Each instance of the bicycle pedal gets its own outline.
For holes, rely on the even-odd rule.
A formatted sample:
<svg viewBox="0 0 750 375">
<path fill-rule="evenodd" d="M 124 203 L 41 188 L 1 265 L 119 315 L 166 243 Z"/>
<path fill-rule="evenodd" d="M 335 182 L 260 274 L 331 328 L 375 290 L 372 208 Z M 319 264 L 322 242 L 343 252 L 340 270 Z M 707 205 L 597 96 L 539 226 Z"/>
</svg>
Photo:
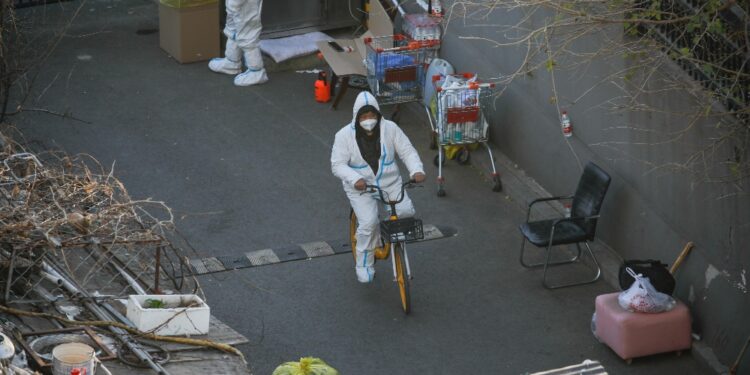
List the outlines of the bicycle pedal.
<svg viewBox="0 0 750 375">
<path fill-rule="evenodd" d="M 390 249 L 385 249 L 381 247 L 378 248 L 376 248 L 374 252 L 376 261 L 377 260 L 381 260 L 388 259 L 388 258 L 390 254 Z"/>
</svg>

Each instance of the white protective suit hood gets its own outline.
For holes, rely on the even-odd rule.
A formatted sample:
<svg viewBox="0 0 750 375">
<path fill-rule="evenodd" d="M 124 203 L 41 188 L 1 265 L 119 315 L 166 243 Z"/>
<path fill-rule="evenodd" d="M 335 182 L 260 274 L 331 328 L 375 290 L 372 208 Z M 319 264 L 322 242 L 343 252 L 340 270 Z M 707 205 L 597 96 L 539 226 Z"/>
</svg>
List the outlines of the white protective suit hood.
<svg viewBox="0 0 750 375">
<path fill-rule="evenodd" d="M 360 109 L 365 106 L 368 105 L 372 106 L 380 112 L 379 104 L 374 96 L 370 92 L 364 91 L 358 95 L 353 106 L 353 116 L 351 125 L 356 127 L 357 121 L 357 115 Z"/>
<path fill-rule="evenodd" d="M 424 173 L 423 165 L 416 150 L 401 129 L 393 122 L 381 116 L 380 125 L 381 155 L 377 174 L 373 172 L 361 155 L 356 140 L 356 115 L 363 106 L 370 105 L 379 110 L 379 105 L 372 93 L 364 91 L 357 96 L 354 104 L 352 121 L 336 134 L 331 156 L 331 165 L 333 174 L 342 180 L 344 188 L 348 193 L 359 194 L 353 186 L 361 177 L 369 184 L 373 184 L 383 187 L 391 194 L 400 192 L 401 179 L 398 166 L 395 162 L 397 156 L 403 161 L 411 177 L 418 172 Z"/>
</svg>

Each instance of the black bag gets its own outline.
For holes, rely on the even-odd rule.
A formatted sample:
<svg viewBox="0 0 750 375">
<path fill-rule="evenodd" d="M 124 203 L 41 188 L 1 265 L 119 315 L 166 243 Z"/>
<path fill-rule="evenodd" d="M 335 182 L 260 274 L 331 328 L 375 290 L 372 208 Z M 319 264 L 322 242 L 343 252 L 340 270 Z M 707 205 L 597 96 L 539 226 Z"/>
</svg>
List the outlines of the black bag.
<svg viewBox="0 0 750 375">
<path fill-rule="evenodd" d="M 619 283 L 622 290 L 626 290 L 634 283 L 635 279 L 626 272 L 626 267 L 630 268 L 637 274 L 641 274 L 645 277 L 648 277 L 651 283 L 657 291 L 670 295 L 674 292 L 675 286 L 675 280 L 673 276 L 669 271 L 666 264 L 656 260 L 650 259 L 646 260 L 627 260 L 620 266 L 619 273 Z"/>
</svg>

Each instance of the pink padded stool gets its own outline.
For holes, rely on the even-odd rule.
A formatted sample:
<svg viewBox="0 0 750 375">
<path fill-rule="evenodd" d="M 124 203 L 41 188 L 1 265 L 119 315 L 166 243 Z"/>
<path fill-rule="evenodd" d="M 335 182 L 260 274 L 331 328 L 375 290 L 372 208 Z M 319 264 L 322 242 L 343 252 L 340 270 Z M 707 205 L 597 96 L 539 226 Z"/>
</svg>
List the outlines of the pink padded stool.
<svg viewBox="0 0 750 375">
<path fill-rule="evenodd" d="M 618 355 L 629 362 L 632 358 L 667 352 L 685 350 L 691 348 L 691 319 L 687 306 L 679 301 L 671 311 L 654 314 L 629 312 L 621 307 L 618 302 L 619 292 L 597 296 L 595 304 L 596 318 L 596 335 Z"/>
</svg>

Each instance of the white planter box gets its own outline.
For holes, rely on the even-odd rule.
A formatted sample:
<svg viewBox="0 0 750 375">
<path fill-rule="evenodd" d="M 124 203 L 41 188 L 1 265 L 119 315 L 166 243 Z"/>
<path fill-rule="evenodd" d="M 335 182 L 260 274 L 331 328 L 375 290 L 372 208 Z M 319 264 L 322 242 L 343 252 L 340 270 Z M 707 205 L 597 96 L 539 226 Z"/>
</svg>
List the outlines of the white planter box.
<svg viewBox="0 0 750 375">
<path fill-rule="evenodd" d="M 127 307 L 127 318 L 134 323 L 136 328 L 143 332 L 152 332 L 158 335 L 170 336 L 193 335 L 207 334 L 209 329 L 210 309 L 208 305 L 196 295 L 129 295 Z M 164 308 L 145 308 L 148 299 L 159 300 L 164 304 Z"/>
</svg>

